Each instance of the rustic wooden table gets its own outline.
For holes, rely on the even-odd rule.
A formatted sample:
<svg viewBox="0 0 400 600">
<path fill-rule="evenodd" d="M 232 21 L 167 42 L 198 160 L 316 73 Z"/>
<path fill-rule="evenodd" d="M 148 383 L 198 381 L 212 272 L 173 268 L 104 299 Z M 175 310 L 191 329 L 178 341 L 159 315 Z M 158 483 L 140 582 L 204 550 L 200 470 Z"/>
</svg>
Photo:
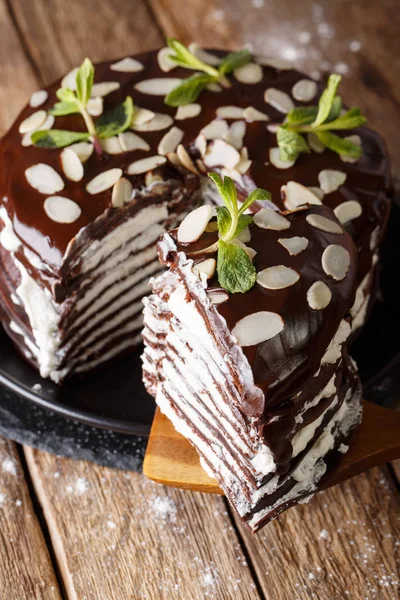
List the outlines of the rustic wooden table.
<svg viewBox="0 0 400 600">
<path fill-rule="evenodd" d="M 167 489 L 147 481 L 141 474 L 122 472 L 54 456 L 0 439 L 0 600 L 131 600 L 139 598 L 196 600 L 205 598 L 290 600 L 315 598 L 327 600 L 400 598 L 400 519 L 399 464 L 376 469 L 319 495 L 311 504 L 292 509 L 253 538 L 238 522 L 223 498 Z M 310 74 L 322 68 L 344 73 L 343 91 L 347 102 L 361 106 L 375 128 L 385 134 L 395 165 L 400 163 L 400 90 L 398 66 L 399 12 L 398 0 L 319 1 L 263 0 L 0 0 L 0 128 L 4 132 L 30 95 L 77 64 L 88 54 L 94 62 L 160 46 L 168 33 L 188 42 L 193 39 L 203 44 L 238 47 L 245 44 L 259 53 L 282 55 Z"/>
</svg>

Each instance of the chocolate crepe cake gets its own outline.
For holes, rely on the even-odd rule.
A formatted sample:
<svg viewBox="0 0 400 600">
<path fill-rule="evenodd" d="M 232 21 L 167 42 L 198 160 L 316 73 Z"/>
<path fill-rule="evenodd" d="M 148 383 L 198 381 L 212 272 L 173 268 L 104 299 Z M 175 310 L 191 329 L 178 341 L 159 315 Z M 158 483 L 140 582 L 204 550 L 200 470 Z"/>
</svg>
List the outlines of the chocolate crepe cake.
<svg viewBox="0 0 400 600">
<path fill-rule="evenodd" d="M 389 163 L 382 139 L 364 126 L 352 131 L 352 144 L 361 145 L 363 151 L 360 159 L 342 156 L 323 146 L 313 133 L 307 136 L 311 153 L 301 153 L 296 160 L 283 161 L 277 146 L 277 127 L 295 105 L 305 107 L 316 104 L 324 85 L 300 74 L 284 61 L 263 57 L 249 57 L 231 72 L 225 64 L 236 65 L 225 52 L 206 52 L 193 45 L 192 52 L 213 72 L 225 56 L 224 76 L 212 79 L 196 98 L 181 106 L 166 105 L 165 97 L 191 73 L 171 60 L 169 48 L 95 66 L 94 84 L 85 100 L 86 118 L 67 112 L 71 99 L 68 91 L 76 89 L 77 68 L 59 82 L 35 93 L 0 144 L 0 222 L 1 234 L 0 307 L 3 326 L 23 355 L 40 370 L 41 375 L 59 382 L 68 376 L 94 368 L 135 345 L 141 337 L 141 298 L 146 292 L 148 278 L 159 269 L 154 242 L 165 230 L 178 224 L 187 211 L 199 201 L 198 190 L 201 186 L 202 200 L 218 202 L 216 192 L 209 187 L 205 173 L 210 167 L 235 179 L 241 199 L 256 186 L 269 188 L 278 209 L 294 208 L 295 202 L 321 203 L 334 209 L 355 241 L 359 256 L 353 328 L 363 324 L 369 304 L 379 249 L 389 210 Z M 193 76 L 204 87 L 207 73 Z M 120 128 L 110 128 L 110 117 L 119 120 Z M 44 138 L 37 133 L 49 129 L 53 134 Z M 65 131 L 75 134 L 65 141 Z"/>
<path fill-rule="evenodd" d="M 244 522 L 255 532 L 288 507 L 314 492 L 339 453 L 347 451 L 349 437 L 361 418 L 361 389 L 356 366 L 348 354 L 346 341 L 351 331 L 350 308 L 353 304 L 357 286 L 357 249 L 330 207 L 312 206 L 282 213 L 266 208 L 256 214 L 252 223 L 230 241 L 236 256 L 226 269 L 227 254 L 221 255 L 214 219 L 204 205 L 189 215 L 178 229 L 164 235 L 158 244 L 159 258 L 169 269 L 151 282 L 153 294 L 145 300 L 143 374 L 146 387 L 162 411 L 198 451 L 204 469 L 216 479 Z M 228 288 L 236 287 L 235 268 L 239 279 L 248 278 L 240 262 L 244 257 L 236 252 L 243 253 L 254 270 L 253 285 L 242 293 L 231 293 L 221 287 L 221 279 Z"/>
</svg>

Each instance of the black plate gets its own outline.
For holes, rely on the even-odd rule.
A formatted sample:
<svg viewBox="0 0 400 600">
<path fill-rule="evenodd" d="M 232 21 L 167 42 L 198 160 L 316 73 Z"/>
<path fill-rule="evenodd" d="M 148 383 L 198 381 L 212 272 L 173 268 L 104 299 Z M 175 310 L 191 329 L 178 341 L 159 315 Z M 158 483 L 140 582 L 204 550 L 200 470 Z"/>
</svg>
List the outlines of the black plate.
<svg viewBox="0 0 400 600">
<path fill-rule="evenodd" d="M 61 387 L 41 378 L 18 354 L 4 332 L 0 328 L 0 382 L 33 402 L 63 415 L 91 425 L 129 434 L 148 436 L 155 408 L 154 400 L 145 392 L 141 379 L 141 346 L 133 353 L 86 377 L 68 381 Z M 364 386 L 364 394 L 367 399 L 391 406 L 396 404 L 400 396 L 400 322 L 398 305 L 400 253 L 400 208 L 396 203 L 393 209 L 383 250 L 382 271 L 382 299 L 375 305 L 367 326 L 352 348 L 352 354 L 357 361 Z M 41 391 L 32 390 L 35 383 L 40 383 Z"/>
</svg>

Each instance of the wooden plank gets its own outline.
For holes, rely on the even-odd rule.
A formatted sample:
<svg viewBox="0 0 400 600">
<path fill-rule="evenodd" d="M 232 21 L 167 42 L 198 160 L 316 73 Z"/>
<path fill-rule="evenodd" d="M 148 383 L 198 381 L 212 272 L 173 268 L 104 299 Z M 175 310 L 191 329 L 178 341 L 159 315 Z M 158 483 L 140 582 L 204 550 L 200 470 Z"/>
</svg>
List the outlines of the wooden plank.
<svg viewBox="0 0 400 600">
<path fill-rule="evenodd" d="M 319 494 L 308 505 L 295 507 L 264 528 L 258 535 L 252 536 L 242 525 L 238 524 L 267 600 L 351 599 L 399 599 L 400 583 L 400 500 L 393 487 L 393 482 L 386 469 L 375 469 Z"/>
<path fill-rule="evenodd" d="M 213 0 L 149 0 L 155 15 L 166 34 L 175 36 L 187 43 L 194 41 L 210 47 L 240 48 L 247 44 L 254 53 L 279 56 L 289 59 L 300 69 L 312 74 L 321 70 L 338 71 L 345 75 L 340 89 L 347 103 L 361 107 L 368 117 L 370 124 L 384 135 L 394 159 L 400 160 L 400 121 L 398 117 L 400 90 L 395 52 L 398 42 L 398 28 L 396 24 L 398 5 L 397 0 L 383 0 L 379 2 L 356 2 L 350 3 L 346 0 L 311 2 L 307 0 L 276 0 L 245 2 L 241 0 L 231 0 L 217 3 Z"/>
<path fill-rule="evenodd" d="M 0 597 L 9 600 L 61 600 L 61 596 L 43 535 L 34 511 L 17 452 L 15 444 L 0 438 Z"/>
<path fill-rule="evenodd" d="M 224 500 L 218 497 L 168 489 L 147 480 L 143 475 L 104 468 L 85 462 L 56 457 L 25 447 L 25 453 L 36 490 L 48 524 L 56 555 L 70 599 L 92 598 L 106 600 L 117 597 L 126 600 L 141 598 L 183 599 L 212 598 L 219 599 L 236 598 L 256 600 L 259 596 L 225 507 Z"/>
<path fill-rule="evenodd" d="M 81 63 L 85 56 L 89 56 L 93 62 L 124 56 L 154 48 L 162 44 L 162 37 L 154 23 L 152 16 L 144 0 L 137 0 L 133 3 L 117 0 L 102 1 L 94 0 L 86 0 L 82 2 L 66 2 L 62 0 L 37 0 L 33 3 L 22 0 L 10 0 L 14 15 L 33 61 L 46 84 L 65 74 L 71 68 Z"/>
</svg>

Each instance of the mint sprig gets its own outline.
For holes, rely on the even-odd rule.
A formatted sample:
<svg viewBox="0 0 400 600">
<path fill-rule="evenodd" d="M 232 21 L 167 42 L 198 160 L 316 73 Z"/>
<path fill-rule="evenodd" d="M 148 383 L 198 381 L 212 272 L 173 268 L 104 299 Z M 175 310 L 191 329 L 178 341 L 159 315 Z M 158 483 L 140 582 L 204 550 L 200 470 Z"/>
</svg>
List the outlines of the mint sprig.
<svg viewBox="0 0 400 600">
<path fill-rule="evenodd" d="M 239 208 L 236 188 L 232 179 L 225 176 L 223 182 L 218 174 L 212 172 L 207 174 L 216 185 L 225 206 L 216 207 L 219 239 L 215 246 L 218 252 L 217 263 L 217 273 L 220 286 L 232 293 L 245 293 L 253 287 L 256 281 L 256 270 L 245 250 L 233 242 L 243 229 L 252 223 L 252 216 L 243 214 L 255 201 L 271 200 L 271 194 L 264 189 L 255 189 L 248 197 Z"/>
<path fill-rule="evenodd" d="M 327 85 L 320 98 L 318 106 L 304 107 L 296 107 L 288 113 L 285 123 L 277 129 L 277 140 L 280 151 L 280 159 L 289 162 L 296 161 L 300 153 L 310 153 L 310 148 L 304 134 L 315 133 L 324 146 L 341 155 L 359 158 L 362 154 L 362 148 L 352 142 L 330 132 L 334 130 L 346 130 L 358 127 L 366 123 L 366 119 L 358 108 L 352 108 L 341 116 L 342 106 L 341 97 L 336 95 L 338 86 L 341 80 L 341 75 L 334 74 L 329 77 Z"/>
<path fill-rule="evenodd" d="M 166 96 L 165 101 L 166 104 L 174 107 L 184 105 L 195 101 L 208 84 L 213 83 L 219 83 L 225 87 L 231 86 L 225 75 L 232 73 L 237 68 L 245 64 L 251 59 L 251 55 L 249 51 L 245 49 L 237 52 L 230 53 L 223 59 L 217 68 L 207 64 L 199 59 L 187 48 L 180 42 L 173 38 L 168 38 L 167 42 L 168 46 L 174 53 L 168 56 L 172 61 L 185 68 L 200 72 L 184 80 Z"/>
<path fill-rule="evenodd" d="M 58 100 L 50 111 L 55 116 L 64 116 L 74 114 L 81 114 L 86 126 L 87 132 L 78 132 L 54 129 L 38 131 L 32 134 L 31 138 L 35 146 L 42 148 L 62 148 L 77 142 L 92 139 L 97 152 L 101 153 L 100 139 L 104 139 L 118 134 L 124 131 L 130 126 L 133 115 L 133 101 L 129 95 L 122 104 L 119 104 L 106 113 L 102 114 L 95 123 L 87 110 L 87 106 L 91 95 L 95 71 L 93 63 L 86 57 L 76 74 L 76 91 L 66 88 L 57 89 L 56 95 Z"/>
</svg>

